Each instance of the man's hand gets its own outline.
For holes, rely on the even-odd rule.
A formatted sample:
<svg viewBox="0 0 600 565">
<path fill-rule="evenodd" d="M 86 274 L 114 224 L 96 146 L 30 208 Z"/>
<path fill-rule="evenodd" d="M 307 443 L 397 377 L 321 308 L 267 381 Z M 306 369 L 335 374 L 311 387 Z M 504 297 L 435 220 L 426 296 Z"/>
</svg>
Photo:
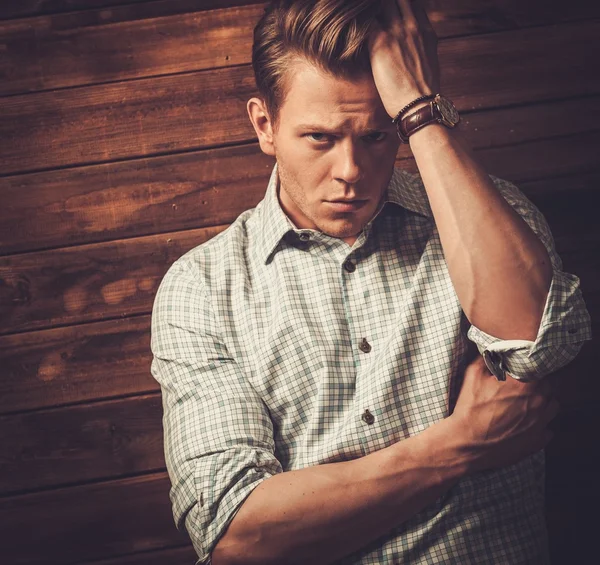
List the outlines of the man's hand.
<svg viewBox="0 0 600 565">
<path fill-rule="evenodd" d="M 553 382 L 550 378 L 531 383 L 524 383 L 508 377 L 506 381 L 498 381 L 488 369 L 482 357 L 478 356 L 466 368 L 460 393 L 453 413 L 450 417 L 455 423 L 459 432 L 466 441 L 467 456 L 471 464 L 471 470 L 476 471 L 504 466 L 514 463 L 543 448 L 553 436 L 546 426 L 558 414 L 559 404 L 553 397 Z"/>
<path fill-rule="evenodd" d="M 420 0 L 384 0 L 385 11 L 384 16 L 385 20 L 373 30 L 369 39 L 369 48 L 371 64 L 374 81 L 385 108 L 392 118 L 407 104 L 425 94 L 435 94 L 439 92 L 440 73 L 437 52 L 437 38 Z"/>
</svg>

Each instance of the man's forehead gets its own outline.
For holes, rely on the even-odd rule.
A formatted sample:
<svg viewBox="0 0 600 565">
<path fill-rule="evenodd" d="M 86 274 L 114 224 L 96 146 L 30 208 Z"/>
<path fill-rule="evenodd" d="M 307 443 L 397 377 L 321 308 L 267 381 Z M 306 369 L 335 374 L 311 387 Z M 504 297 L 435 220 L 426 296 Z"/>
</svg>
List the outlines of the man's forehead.
<svg viewBox="0 0 600 565">
<path fill-rule="evenodd" d="M 282 109 L 282 117 L 296 127 L 315 124 L 327 125 L 334 127 L 349 121 L 359 121 L 370 127 L 381 127 L 388 123 L 389 118 L 383 106 L 371 75 L 366 73 L 350 78 L 340 78 L 324 71 L 309 63 L 300 61 L 290 67 L 285 100 Z"/>
</svg>

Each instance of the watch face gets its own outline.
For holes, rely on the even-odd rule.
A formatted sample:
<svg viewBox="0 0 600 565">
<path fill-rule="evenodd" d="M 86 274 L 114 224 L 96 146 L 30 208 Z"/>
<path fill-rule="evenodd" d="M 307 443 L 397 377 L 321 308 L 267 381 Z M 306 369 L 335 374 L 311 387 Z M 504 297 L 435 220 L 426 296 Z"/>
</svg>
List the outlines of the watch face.
<svg viewBox="0 0 600 565">
<path fill-rule="evenodd" d="M 457 110 L 452 102 L 446 98 L 442 96 L 438 96 L 436 100 L 438 106 L 442 115 L 443 119 L 453 126 L 457 124 L 460 118 Z"/>
</svg>

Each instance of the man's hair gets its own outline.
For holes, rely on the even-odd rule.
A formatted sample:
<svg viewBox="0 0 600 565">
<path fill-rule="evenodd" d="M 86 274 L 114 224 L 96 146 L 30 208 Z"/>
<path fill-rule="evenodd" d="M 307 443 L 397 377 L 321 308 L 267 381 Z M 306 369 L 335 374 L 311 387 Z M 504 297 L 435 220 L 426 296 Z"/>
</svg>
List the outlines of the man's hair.
<svg viewBox="0 0 600 565">
<path fill-rule="evenodd" d="M 300 58 L 337 77 L 352 78 L 370 70 L 367 40 L 373 24 L 382 10 L 382 0 L 274 0 L 267 6 L 263 15 L 254 30 L 252 61 L 257 87 L 273 123 L 277 124 L 278 114 L 286 94 L 286 72 L 290 67 L 293 60 Z"/>
</svg>

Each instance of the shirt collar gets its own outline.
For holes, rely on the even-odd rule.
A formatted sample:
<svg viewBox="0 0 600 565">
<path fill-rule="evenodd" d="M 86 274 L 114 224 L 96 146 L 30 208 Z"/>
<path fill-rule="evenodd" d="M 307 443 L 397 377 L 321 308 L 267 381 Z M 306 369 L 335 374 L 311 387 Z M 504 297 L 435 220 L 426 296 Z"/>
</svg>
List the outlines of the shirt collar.
<svg viewBox="0 0 600 565">
<path fill-rule="evenodd" d="M 284 212 L 281 207 L 277 193 L 279 181 L 277 169 L 277 163 L 275 163 L 269 180 L 265 197 L 258 207 L 259 232 L 258 241 L 260 258 L 266 263 L 286 234 L 291 231 L 300 232 Z M 388 204 L 393 204 L 428 218 L 433 217 L 426 192 L 420 176 L 411 174 L 398 168 L 394 168 L 383 202 L 369 224 L 371 224 L 375 218 L 384 208 Z"/>
</svg>

